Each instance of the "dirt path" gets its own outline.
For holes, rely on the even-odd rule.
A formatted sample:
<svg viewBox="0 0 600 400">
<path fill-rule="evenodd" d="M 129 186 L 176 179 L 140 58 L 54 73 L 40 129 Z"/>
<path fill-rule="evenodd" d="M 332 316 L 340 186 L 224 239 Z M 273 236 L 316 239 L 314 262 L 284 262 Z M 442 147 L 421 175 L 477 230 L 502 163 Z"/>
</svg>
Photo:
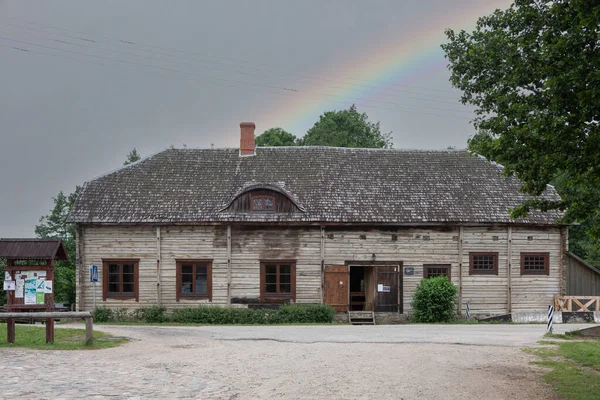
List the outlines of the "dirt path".
<svg viewBox="0 0 600 400">
<path fill-rule="evenodd" d="M 372 334 L 388 331 L 390 337 L 398 334 L 394 327 L 379 327 L 375 330 L 353 327 L 278 327 L 270 332 L 268 337 L 256 338 L 256 332 L 269 327 L 123 327 L 109 326 L 101 330 L 133 338 L 131 342 L 119 348 L 91 351 L 45 351 L 0 349 L 0 398 L 157 398 L 246 399 L 272 398 L 301 399 L 554 399 L 551 389 L 538 379 L 542 372 L 528 363 L 532 359 L 517 347 L 431 343 L 368 343 Z M 311 340 L 307 335 L 318 339 L 336 333 L 340 336 L 350 338 L 349 343 L 334 343 Z M 286 340 L 279 340 L 273 332 L 278 332 Z M 296 334 L 298 341 L 290 340 Z"/>
</svg>

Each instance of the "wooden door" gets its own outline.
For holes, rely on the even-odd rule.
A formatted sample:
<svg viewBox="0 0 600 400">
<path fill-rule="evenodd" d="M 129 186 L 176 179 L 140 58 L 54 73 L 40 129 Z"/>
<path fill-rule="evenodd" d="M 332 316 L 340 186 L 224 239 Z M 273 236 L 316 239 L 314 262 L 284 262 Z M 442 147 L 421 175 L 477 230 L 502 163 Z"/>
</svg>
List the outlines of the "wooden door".
<svg viewBox="0 0 600 400">
<path fill-rule="evenodd" d="M 375 312 L 400 312 L 400 299 L 399 274 L 400 266 L 374 266 L 375 280 Z"/>
<path fill-rule="evenodd" d="M 348 266 L 326 266 L 324 276 L 324 302 L 332 307 L 339 312 L 348 312 L 349 296 L 349 271 Z"/>
</svg>

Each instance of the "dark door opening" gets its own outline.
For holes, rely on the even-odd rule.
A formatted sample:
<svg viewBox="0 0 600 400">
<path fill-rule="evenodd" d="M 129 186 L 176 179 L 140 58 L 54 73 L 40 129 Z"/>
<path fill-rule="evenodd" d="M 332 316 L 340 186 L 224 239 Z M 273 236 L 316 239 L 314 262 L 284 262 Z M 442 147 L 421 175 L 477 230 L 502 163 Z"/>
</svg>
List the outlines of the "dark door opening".
<svg viewBox="0 0 600 400">
<path fill-rule="evenodd" d="M 374 303 L 373 299 L 374 295 L 373 267 L 351 266 L 350 269 L 350 311 L 373 311 Z"/>
</svg>

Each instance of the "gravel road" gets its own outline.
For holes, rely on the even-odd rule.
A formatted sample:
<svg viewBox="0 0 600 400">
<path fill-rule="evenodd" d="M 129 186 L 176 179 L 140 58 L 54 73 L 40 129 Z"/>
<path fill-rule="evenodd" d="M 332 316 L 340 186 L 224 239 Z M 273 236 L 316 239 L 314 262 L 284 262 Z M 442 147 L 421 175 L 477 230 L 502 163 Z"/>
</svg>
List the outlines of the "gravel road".
<svg viewBox="0 0 600 400">
<path fill-rule="evenodd" d="M 551 389 L 540 379 L 543 372 L 529 362 L 533 359 L 519 348 L 536 345 L 544 333 L 543 325 L 401 325 L 360 327 L 348 326 L 241 326 L 209 327 L 100 326 L 96 329 L 133 339 L 127 344 L 117 348 L 89 351 L 51 351 L 0 349 L 0 399 L 31 398 L 163 399 L 170 398 L 237 399 L 555 399 Z M 557 326 L 559 332 L 577 327 Z"/>
</svg>

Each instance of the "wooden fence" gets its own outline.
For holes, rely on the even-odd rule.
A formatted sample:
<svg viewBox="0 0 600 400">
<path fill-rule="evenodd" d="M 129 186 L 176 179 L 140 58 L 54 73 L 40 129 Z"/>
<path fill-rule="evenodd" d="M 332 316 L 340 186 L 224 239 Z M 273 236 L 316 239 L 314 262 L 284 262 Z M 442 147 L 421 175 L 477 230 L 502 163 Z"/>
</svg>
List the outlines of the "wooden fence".
<svg viewBox="0 0 600 400">
<path fill-rule="evenodd" d="M 35 321 L 46 321 L 46 343 L 54 343 L 54 324 L 48 324 L 49 319 L 85 319 L 86 331 L 86 343 L 92 344 L 93 340 L 93 318 L 91 312 L 9 312 L 5 313 L 0 313 L 0 320 L 7 320 L 7 340 L 10 344 L 15 342 L 15 319 L 29 319 Z"/>
<path fill-rule="evenodd" d="M 600 296 L 600 270 L 587 263 L 572 253 L 568 252 L 567 255 L 567 295 L 572 296 Z"/>
<path fill-rule="evenodd" d="M 564 311 L 569 312 L 585 312 L 600 311 L 600 296 L 554 296 L 554 305 L 555 311 L 560 312 Z"/>
</svg>

